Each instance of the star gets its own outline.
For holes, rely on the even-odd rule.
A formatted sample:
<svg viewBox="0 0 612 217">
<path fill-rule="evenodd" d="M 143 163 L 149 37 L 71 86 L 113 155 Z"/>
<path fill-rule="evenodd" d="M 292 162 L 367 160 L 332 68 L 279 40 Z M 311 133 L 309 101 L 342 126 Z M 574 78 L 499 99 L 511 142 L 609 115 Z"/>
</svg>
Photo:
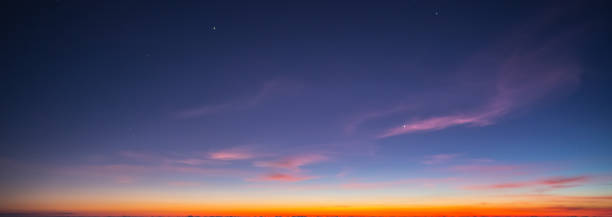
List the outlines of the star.
<svg viewBox="0 0 612 217">
<path fill-rule="evenodd" d="M 435 11 L 434 14 L 436 16 L 440 15 L 439 14 L 439 11 Z"/>
<path fill-rule="evenodd" d="M 216 26 L 213 26 L 212 29 L 214 32 L 216 30 Z"/>
</svg>

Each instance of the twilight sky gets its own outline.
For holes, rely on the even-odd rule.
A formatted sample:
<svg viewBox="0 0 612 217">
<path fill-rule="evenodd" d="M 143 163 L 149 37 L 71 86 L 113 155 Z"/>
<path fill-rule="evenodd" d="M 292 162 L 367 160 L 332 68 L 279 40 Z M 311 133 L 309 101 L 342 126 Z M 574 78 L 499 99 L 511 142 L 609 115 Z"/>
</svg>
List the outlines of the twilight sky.
<svg viewBox="0 0 612 217">
<path fill-rule="evenodd" d="M 0 213 L 99 215 L 547 215 L 612 215 L 612 61 L 611 2 L 602 1 L 238 1 L 55 1 L 2 2 L 2 24 L 0 88 Z"/>
</svg>

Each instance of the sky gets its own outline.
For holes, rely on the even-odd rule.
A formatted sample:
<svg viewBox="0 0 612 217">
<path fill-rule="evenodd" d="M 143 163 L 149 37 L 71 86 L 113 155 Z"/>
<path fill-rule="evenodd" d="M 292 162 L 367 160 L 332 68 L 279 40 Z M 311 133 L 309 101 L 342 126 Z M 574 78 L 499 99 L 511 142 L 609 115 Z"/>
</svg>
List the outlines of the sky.
<svg viewBox="0 0 612 217">
<path fill-rule="evenodd" d="M 158 1 L 9 1 L 1 3 L 0 142 L 0 215 L 375 215 L 379 216 L 418 215 L 589 215 L 612 216 L 612 62 L 611 1 Z"/>
</svg>

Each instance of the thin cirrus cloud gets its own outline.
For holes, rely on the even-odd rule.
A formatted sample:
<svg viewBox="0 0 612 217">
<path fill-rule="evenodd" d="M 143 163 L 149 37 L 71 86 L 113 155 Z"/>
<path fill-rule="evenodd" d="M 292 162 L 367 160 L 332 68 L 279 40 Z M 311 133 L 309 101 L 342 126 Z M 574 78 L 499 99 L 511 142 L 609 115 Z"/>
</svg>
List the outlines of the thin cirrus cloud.
<svg viewBox="0 0 612 217">
<path fill-rule="evenodd" d="M 465 187 L 465 189 L 476 190 L 481 190 L 504 189 L 529 188 L 537 187 L 554 188 L 565 188 L 574 187 L 584 183 L 591 180 L 593 178 L 589 176 L 575 176 L 571 177 L 554 177 L 543 179 L 536 180 L 532 181 L 518 182 L 511 182 L 496 184 L 489 185 L 469 186 Z"/>
<path fill-rule="evenodd" d="M 223 160 L 227 161 L 234 160 L 244 160 L 253 158 L 257 155 L 256 154 L 245 148 L 230 148 L 232 149 L 227 149 L 209 153 L 209 158 L 215 160 Z"/>
<path fill-rule="evenodd" d="M 296 174 L 280 173 L 270 173 L 251 179 L 247 179 L 250 181 L 269 181 L 290 182 L 296 182 L 317 178 L 319 177 L 313 176 L 309 176 Z"/>
<path fill-rule="evenodd" d="M 295 171 L 299 171 L 301 167 L 310 164 L 312 164 L 327 160 L 328 159 L 326 156 L 318 154 L 310 154 L 306 155 L 301 155 L 285 157 L 278 160 L 266 161 L 258 161 L 253 164 L 258 167 L 263 167 L 283 169 Z"/>
<path fill-rule="evenodd" d="M 281 79 L 275 79 L 263 83 L 262 87 L 257 92 L 257 93 L 246 98 L 230 101 L 225 103 L 209 105 L 205 105 L 180 111 L 175 114 L 177 118 L 184 119 L 197 118 L 222 112 L 249 108 L 260 104 L 263 100 L 272 96 L 277 93 L 286 92 L 290 90 L 300 88 L 300 85 L 292 81 Z"/>
<path fill-rule="evenodd" d="M 375 111 L 353 117 L 344 129 L 345 133 L 352 133 L 363 123 L 373 119 L 379 118 L 398 113 L 403 112 L 409 109 L 414 108 L 414 106 L 404 105 L 400 105 L 385 110 Z"/>
<path fill-rule="evenodd" d="M 173 161 L 180 164 L 193 165 L 191 166 L 200 165 L 208 164 L 212 164 L 214 163 L 209 160 L 205 159 L 193 158 L 190 158 L 186 159 L 175 160 Z"/>
<path fill-rule="evenodd" d="M 437 154 L 435 155 L 428 156 L 422 161 L 420 162 L 423 164 L 430 165 L 446 163 L 450 161 L 451 161 L 459 156 L 459 154 Z"/>
<path fill-rule="evenodd" d="M 458 70 L 460 72 L 467 72 L 482 73 L 469 76 L 484 79 L 492 72 L 497 76 L 490 81 L 482 82 L 495 84 L 491 91 L 493 95 L 486 99 L 484 103 L 472 110 L 457 112 L 449 112 L 450 114 L 439 115 L 407 122 L 399 126 L 385 130 L 376 137 L 385 138 L 410 133 L 440 130 L 456 126 L 485 126 L 493 124 L 499 119 L 520 107 L 526 106 L 560 88 L 574 85 L 579 82 L 580 68 L 575 58 L 565 55 L 569 50 L 567 46 L 577 31 L 560 34 L 559 36 L 539 41 L 521 38 L 508 40 L 482 53 L 472 60 L 474 63 Z M 517 35 L 538 35 L 537 28 Z"/>
<path fill-rule="evenodd" d="M 199 165 L 210 164 L 214 164 L 218 163 L 209 159 L 197 158 L 198 157 L 188 158 L 183 158 L 166 156 L 155 154 L 145 152 L 141 152 L 125 150 L 119 152 L 119 156 L 125 159 L 138 162 L 160 163 L 169 164 L 182 164 L 194 166 Z"/>
</svg>

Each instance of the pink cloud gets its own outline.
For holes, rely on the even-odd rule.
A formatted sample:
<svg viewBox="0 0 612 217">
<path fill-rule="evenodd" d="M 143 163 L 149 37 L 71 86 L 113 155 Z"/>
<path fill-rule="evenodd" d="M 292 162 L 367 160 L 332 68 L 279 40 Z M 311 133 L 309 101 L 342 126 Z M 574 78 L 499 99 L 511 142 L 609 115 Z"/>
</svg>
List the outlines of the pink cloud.
<svg viewBox="0 0 612 217">
<path fill-rule="evenodd" d="M 392 128 L 388 130 L 379 136 L 379 138 L 384 138 L 407 133 L 411 133 L 421 131 L 439 130 L 453 126 L 460 125 L 470 124 L 476 126 L 484 126 L 490 124 L 489 116 L 478 114 L 473 114 L 471 115 L 455 115 L 435 117 L 412 122 L 403 125 L 399 127 Z"/>
<path fill-rule="evenodd" d="M 588 176 L 576 176 L 574 177 L 554 177 L 550 178 L 531 181 L 521 182 L 513 182 L 497 184 L 490 185 L 474 186 L 469 186 L 465 189 L 481 190 L 500 189 L 528 188 L 535 187 L 558 188 L 565 188 L 574 187 L 584 183 L 592 179 Z"/>
<path fill-rule="evenodd" d="M 463 68 L 459 68 L 458 72 L 463 72 L 478 79 L 492 74 L 497 76 L 491 81 L 482 83 L 493 83 L 494 87 L 486 87 L 492 93 L 490 97 L 485 98 L 481 104 L 473 109 L 438 115 L 406 122 L 398 126 L 387 129 L 378 135 L 379 138 L 385 138 L 402 134 L 440 130 L 456 126 L 485 126 L 493 124 L 502 117 L 521 107 L 528 105 L 564 87 L 574 86 L 579 83 L 579 76 L 581 71 L 576 59 L 568 55 L 567 45 L 574 32 L 570 32 L 551 39 L 547 37 L 547 41 L 519 40 L 509 40 L 491 48 L 472 59 L 473 63 L 467 64 Z M 538 34 L 538 28 L 534 28 L 531 32 L 527 32 L 521 35 Z M 487 72 L 474 75 L 473 72 Z"/>
<path fill-rule="evenodd" d="M 209 153 L 209 157 L 210 159 L 219 160 L 241 160 L 250 159 L 255 157 L 255 154 L 251 152 L 244 148 L 233 148 L 231 149 L 223 150 L 215 152 Z"/>
<path fill-rule="evenodd" d="M 580 182 L 584 182 L 590 179 L 589 177 L 585 176 L 579 176 L 575 177 L 555 177 L 547 179 L 540 180 L 539 183 L 542 184 L 551 186 L 568 184 L 573 183 Z"/>
<path fill-rule="evenodd" d="M 297 171 L 301 167 L 310 164 L 317 163 L 323 161 L 327 159 L 325 156 L 317 154 L 311 154 L 307 155 L 301 155 L 288 157 L 273 161 L 258 161 L 253 164 L 258 167 L 263 167 L 278 168 L 292 170 Z"/>
<path fill-rule="evenodd" d="M 250 180 L 255 181 L 270 181 L 291 182 L 295 182 L 307 180 L 316 178 L 318 177 L 311 176 L 307 176 L 295 175 L 283 173 L 270 173 Z"/>
<path fill-rule="evenodd" d="M 425 160 L 421 161 L 422 164 L 426 164 L 428 165 L 445 163 L 454 159 L 460 155 L 458 154 L 436 154 L 438 155 L 427 156 Z"/>
</svg>

